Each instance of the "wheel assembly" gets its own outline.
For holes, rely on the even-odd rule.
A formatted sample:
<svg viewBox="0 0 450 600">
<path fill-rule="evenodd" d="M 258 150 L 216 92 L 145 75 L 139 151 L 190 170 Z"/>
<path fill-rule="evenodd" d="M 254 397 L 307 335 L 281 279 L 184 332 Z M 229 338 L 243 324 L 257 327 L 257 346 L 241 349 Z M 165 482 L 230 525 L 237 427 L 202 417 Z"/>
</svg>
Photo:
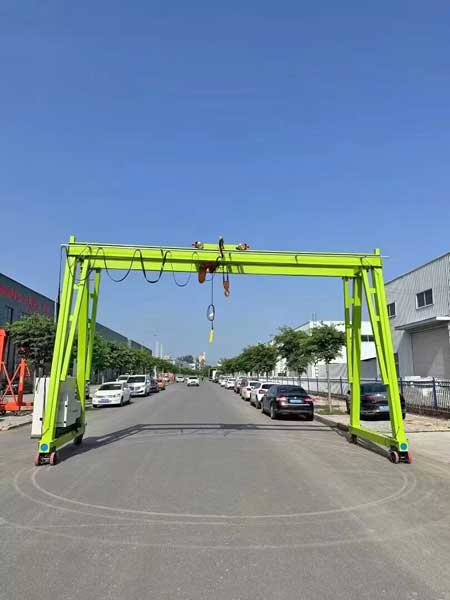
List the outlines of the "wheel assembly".
<svg viewBox="0 0 450 600">
<path fill-rule="evenodd" d="M 76 437 L 75 437 L 73 441 L 75 446 L 81 445 L 83 438 L 83 434 L 81 434 Z"/>
<path fill-rule="evenodd" d="M 50 453 L 49 462 L 49 464 L 53 466 L 57 464 L 58 462 L 58 456 L 56 451 Z"/>
<path fill-rule="evenodd" d="M 389 453 L 389 457 L 390 461 L 394 464 L 398 464 L 400 461 L 400 456 L 397 450 L 393 449 L 391 449 Z"/>
<path fill-rule="evenodd" d="M 34 465 L 36 466 L 40 466 L 42 464 L 41 461 L 41 457 L 39 452 L 37 452 L 34 457 Z"/>
<path fill-rule="evenodd" d="M 353 444 L 357 444 L 357 435 L 350 433 L 347 436 L 347 438 L 348 442 Z"/>
</svg>

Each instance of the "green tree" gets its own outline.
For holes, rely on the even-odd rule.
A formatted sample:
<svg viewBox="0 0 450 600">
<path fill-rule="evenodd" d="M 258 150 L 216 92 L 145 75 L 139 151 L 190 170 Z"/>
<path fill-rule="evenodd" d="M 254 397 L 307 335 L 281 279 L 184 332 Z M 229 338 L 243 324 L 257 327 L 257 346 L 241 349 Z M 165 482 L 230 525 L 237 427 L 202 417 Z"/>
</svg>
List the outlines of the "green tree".
<svg viewBox="0 0 450 600">
<path fill-rule="evenodd" d="M 195 362 L 193 355 L 185 355 L 177 358 L 177 360 L 181 362 L 190 363 L 190 364 Z"/>
<path fill-rule="evenodd" d="M 7 324 L 7 330 L 11 339 L 18 349 L 19 355 L 25 357 L 31 364 L 33 369 L 40 374 L 48 374 L 51 362 L 55 340 L 56 328 L 54 321 L 50 317 L 38 314 L 34 314 L 25 316 L 11 324 Z"/>
<path fill-rule="evenodd" d="M 258 374 L 264 374 L 267 376 L 269 372 L 274 371 L 278 356 L 278 352 L 276 347 L 260 343 L 251 348 L 251 361 L 253 364 L 253 370 Z"/>
<path fill-rule="evenodd" d="M 308 343 L 309 349 L 314 362 L 324 361 L 326 365 L 328 393 L 328 403 L 330 412 L 332 407 L 331 397 L 330 374 L 329 364 L 338 357 L 346 341 L 344 332 L 337 330 L 335 326 L 331 325 L 321 324 L 322 325 L 312 328 Z"/>
<path fill-rule="evenodd" d="M 275 346 L 280 356 L 285 359 L 288 367 L 300 376 L 305 371 L 307 367 L 312 361 L 312 353 L 309 341 L 309 337 L 305 332 L 288 327 L 281 327 L 278 334 L 274 338 Z"/>
</svg>

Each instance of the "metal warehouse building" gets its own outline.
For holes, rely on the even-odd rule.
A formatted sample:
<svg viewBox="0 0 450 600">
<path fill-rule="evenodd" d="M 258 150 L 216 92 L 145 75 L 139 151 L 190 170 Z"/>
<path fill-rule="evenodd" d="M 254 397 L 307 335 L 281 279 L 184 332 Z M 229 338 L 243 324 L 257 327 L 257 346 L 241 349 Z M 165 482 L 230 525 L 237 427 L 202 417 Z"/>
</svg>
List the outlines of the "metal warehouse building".
<svg viewBox="0 0 450 600">
<path fill-rule="evenodd" d="M 386 288 L 388 303 L 388 311 L 390 318 L 399 376 L 406 377 L 411 376 L 432 377 L 450 379 L 450 340 L 449 336 L 450 314 L 450 252 L 388 282 Z"/>
<path fill-rule="evenodd" d="M 39 313 L 53 317 L 55 309 L 55 302 L 49 298 L 6 276 L 0 272 L 0 327 L 13 322 L 28 314 Z M 96 332 L 104 338 L 108 340 L 126 344 L 131 347 L 138 348 L 143 348 L 152 353 L 150 349 L 103 325 L 96 323 Z M 15 361 L 15 352 L 13 347 L 8 344 L 7 349 L 6 361 L 9 369 L 11 370 Z"/>
</svg>

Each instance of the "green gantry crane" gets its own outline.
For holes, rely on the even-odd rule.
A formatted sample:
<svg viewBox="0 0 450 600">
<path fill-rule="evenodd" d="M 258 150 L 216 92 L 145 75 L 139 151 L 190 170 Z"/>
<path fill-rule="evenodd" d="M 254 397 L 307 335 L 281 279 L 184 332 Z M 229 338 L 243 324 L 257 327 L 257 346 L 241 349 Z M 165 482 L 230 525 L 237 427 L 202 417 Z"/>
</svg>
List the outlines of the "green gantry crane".
<svg viewBox="0 0 450 600">
<path fill-rule="evenodd" d="M 343 289 L 348 377 L 351 386 L 349 440 L 356 443 L 358 437 L 388 448 L 392 462 L 410 462 L 409 446 L 405 435 L 383 277 L 381 252 L 377 249 L 372 253 L 324 253 L 252 250 L 245 244 L 210 244 L 195 242 L 192 247 L 140 246 L 78 242 L 71 236 L 68 244 L 63 245 L 66 257 L 51 372 L 41 435 L 35 460 L 36 465 L 58 462 L 57 450 L 69 442 L 81 444 L 85 429 L 85 387 L 90 375 L 101 271 L 124 271 L 141 270 L 148 282 L 158 281 L 165 269 L 174 272 L 199 273 L 199 281 L 204 280 L 205 271 L 216 271 L 234 275 L 270 275 L 335 277 L 343 279 Z M 387 386 L 391 427 L 391 436 L 362 427 L 360 423 L 360 390 L 361 328 L 363 296 L 366 302 L 375 341 L 378 363 L 382 381 Z M 72 350 L 75 340 L 77 344 L 76 385 L 82 413 L 69 428 L 58 427 L 58 405 L 68 375 Z M 148 279 L 148 271 L 160 273 L 155 281 Z"/>
</svg>

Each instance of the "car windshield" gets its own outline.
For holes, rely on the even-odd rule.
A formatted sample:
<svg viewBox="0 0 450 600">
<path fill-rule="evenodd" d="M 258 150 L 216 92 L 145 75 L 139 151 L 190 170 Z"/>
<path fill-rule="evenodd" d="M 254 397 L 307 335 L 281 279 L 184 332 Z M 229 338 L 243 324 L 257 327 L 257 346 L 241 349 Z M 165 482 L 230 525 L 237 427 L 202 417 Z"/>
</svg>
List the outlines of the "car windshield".
<svg viewBox="0 0 450 600">
<path fill-rule="evenodd" d="M 302 387 L 293 385 L 288 385 L 284 386 L 279 386 L 277 390 L 277 393 L 282 394 L 290 394 L 307 395 L 307 393 Z"/>
<path fill-rule="evenodd" d="M 122 384 L 120 383 L 107 383 L 100 386 L 99 391 L 106 391 L 117 390 L 121 390 L 122 386 Z"/>
<path fill-rule="evenodd" d="M 119 376 L 118 379 L 120 381 L 125 381 L 129 378 L 128 377 L 127 375 L 123 376 Z"/>
<path fill-rule="evenodd" d="M 274 384 L 267 383 L 269 384 L 263 384 L 261 385 L 261 389 L 268 389 Z"/>
<path fill-rule="evenodd" d="M 386 387 L 384 384 L 380 383 L 373 383 L 369 384 L 365 384 L 361 385 L 361 392 L 362 394 L 373 393 L 386 393 Z"/>
<path fill-rule="evenodd" d="M 255 388 L 260 386 L 260 382 L 253 382 L 255 381 L 251 382 L 250 381 L 249 385 L 251 388 Z"/>
<path fill-rule="evenodd" d="M 130 376 L 128 379 L 128 383 L 138 383 L 145 382 L 145 376 Z"/>
</svg>

